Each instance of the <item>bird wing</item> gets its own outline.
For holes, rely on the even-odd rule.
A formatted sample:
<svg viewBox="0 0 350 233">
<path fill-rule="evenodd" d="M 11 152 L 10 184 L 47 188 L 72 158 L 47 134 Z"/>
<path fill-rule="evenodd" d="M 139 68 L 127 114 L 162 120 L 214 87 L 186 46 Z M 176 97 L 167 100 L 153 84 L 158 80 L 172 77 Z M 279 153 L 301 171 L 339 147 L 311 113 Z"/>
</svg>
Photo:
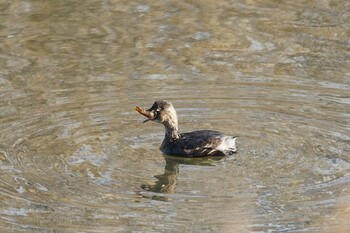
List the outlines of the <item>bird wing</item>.
<svg viewBox="0 0 350 233">
<path fill-rule="evenodd" d="M 223 134 L 219 132 L 210 130 L 203 130 L 199 131 L 195 131 L 187 133 L 181 134 L 178 144 L 179 148 L 183 151 L 183 154 L 189 156 L 193 157 L 200 156 L 205 156 L 211 154 L 215 149 L 221 142 Z"/>
</svg>

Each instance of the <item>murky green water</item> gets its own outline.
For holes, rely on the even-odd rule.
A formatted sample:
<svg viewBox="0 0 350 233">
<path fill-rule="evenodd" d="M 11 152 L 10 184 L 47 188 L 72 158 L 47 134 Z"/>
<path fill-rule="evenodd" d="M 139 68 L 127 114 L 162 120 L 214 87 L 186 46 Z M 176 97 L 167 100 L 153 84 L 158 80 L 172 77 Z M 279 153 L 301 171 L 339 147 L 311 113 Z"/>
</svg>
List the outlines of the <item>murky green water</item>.
<svg viewBox="0 0 350 233">
<path fill-rule="evenodd" d="M 173 1 L 133 1 L 111 0 L 67 1 L 1 0 L 0 8 L 0 232 L 350 232 L 350 200 L 350 3 L 345 0 L 314 1 L 310 0 L 285 2 L 269 0 Z M 158 149 L 164 133 L 162 126 L 154 123 L 142 124 L 143 118 L 132 110 L 135 104 L 148 108 L 156 99 L 168 99 L 177 109 L 182 132 L 198 129 L 214 129 L 238 136 L 238 152 L 235 157 L 218 158 L 185 159 L 163 156 Z"/>
</svg>

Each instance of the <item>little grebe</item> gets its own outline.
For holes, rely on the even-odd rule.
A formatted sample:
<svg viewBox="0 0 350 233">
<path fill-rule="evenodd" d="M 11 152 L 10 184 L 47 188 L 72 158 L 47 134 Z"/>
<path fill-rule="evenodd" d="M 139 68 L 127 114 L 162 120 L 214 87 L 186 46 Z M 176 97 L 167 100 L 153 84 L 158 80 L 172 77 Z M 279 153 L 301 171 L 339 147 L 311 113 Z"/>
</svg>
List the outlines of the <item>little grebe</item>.
<svg viewBox="0 0 350 233">
<path fill-rule="evenodd" d="M 236 137 L 226 135 L 220 132 L 211 130 L 202 130 L 185 133 L 180 134 L 178 128 L 177 114 L 172 104 L 164 100 L 154 102 L 151 108 L 147 110 L 143 110 L 139 107 L 135 107 L 135 110 L 147 118 L 149 118 L 143 122 L 152 121 L 163 124 L 165 127 L 165 137 L 161 145 L 160 149 L 164 154 L 185 156 L 188 157 L 211 156 L 218 156 L 231 155 L 236 152 L 235 141 Z"/>
</svg>

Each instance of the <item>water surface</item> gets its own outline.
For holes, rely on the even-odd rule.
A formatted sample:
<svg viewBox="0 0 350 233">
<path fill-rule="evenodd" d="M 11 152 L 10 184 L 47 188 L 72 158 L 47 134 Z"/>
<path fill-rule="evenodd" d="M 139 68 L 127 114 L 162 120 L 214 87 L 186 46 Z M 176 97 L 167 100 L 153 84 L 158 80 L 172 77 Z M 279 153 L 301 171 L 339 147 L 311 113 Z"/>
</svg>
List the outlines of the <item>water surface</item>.
<svg viewBox="0 0 350 233">
<path fill-rule="evenodd" d="M 350 3 L 344 0 L 304 1 L 300 0 L 287 3 L 272 0 L 200 1 L 73 1 L 12 1 L 2 0 L 0 6 L 0 232 L 350 232 L 350 198 Z M 142 117 L 132 110 L 136 104 L 148 108 L 157 99 L 168 99 L 177 108 L 181 132 L 199 129 L 213 129 L 237 136 L 238 152 L 234 157 L 185 159 L 162 155 L 158 149 L 164 134 L 162 126 L 152 123 L 142 124 Z"/>
</svg>

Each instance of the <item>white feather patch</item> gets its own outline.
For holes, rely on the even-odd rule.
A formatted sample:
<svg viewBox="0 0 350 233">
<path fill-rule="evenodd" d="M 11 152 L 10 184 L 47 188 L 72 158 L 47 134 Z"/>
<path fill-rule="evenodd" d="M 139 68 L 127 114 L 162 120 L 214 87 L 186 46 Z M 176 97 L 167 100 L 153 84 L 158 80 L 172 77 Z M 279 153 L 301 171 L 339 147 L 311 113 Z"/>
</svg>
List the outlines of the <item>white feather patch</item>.
<svg viewBox="0 0 350 233">
<path fill-rule="evenodd" d="M 231 151 L 235 152 L 236 150 L 235 140 L 237 139 L 231 136 L 225 136 L 222 141 L 215 149 L 224 153 L 226 151 Z"/>
</svg>

